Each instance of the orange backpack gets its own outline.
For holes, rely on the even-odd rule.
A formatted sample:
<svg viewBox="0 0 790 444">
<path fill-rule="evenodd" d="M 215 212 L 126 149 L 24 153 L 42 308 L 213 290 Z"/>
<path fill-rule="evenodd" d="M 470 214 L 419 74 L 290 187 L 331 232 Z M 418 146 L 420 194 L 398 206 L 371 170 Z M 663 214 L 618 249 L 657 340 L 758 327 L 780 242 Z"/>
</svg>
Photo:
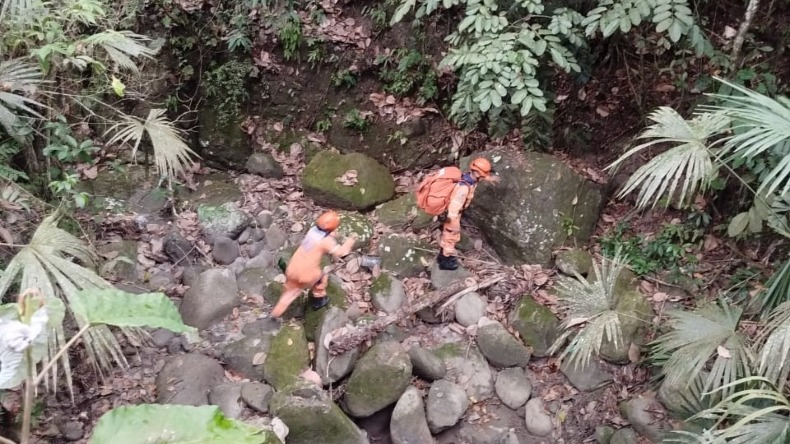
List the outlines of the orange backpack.
<svg viewBox="0 0 790 444">
<path fill-rule="evenodd" d="M 428 214 L 436 216 L 442 214 L 448 208 L 454 186 L 462 180 L 462 173 L 460 169 L 456 167 L 445 167 L 425 178 L 416 191 L 416 201 L 419 208 Z"/>
</svg>

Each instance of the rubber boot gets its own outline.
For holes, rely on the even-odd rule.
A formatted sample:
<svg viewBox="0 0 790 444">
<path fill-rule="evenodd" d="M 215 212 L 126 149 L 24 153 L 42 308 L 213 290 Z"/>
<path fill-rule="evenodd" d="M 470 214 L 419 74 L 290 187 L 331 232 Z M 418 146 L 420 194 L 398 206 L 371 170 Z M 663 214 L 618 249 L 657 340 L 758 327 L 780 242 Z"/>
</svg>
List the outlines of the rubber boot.
<svg viewBox="0 0 790 444">
<path fill-rule="evenodd" d="M 456 256 L 444 256 L 441 252 L 437 257 L 437 261 L 440 269 L 450 271 L 455 270 L 459 267 L 458 261 Z"/>
<path fill-rule="evenodd" d="M 284 273 L 286 272 L 287 266 L 287 262 L 283 259 L 285 258 L 280 257 L 278 261 L 278 266 L 282 271 Z"/>
<path fill-rule="evenodd" d="M 318 310 L 324 307 L 329 304 L 329 299 L 327 296 L 321 297 L 315 297 L 312 292 L 309 292 L 308 297 L 311 306 L 314 310 Z"/>
</svg>

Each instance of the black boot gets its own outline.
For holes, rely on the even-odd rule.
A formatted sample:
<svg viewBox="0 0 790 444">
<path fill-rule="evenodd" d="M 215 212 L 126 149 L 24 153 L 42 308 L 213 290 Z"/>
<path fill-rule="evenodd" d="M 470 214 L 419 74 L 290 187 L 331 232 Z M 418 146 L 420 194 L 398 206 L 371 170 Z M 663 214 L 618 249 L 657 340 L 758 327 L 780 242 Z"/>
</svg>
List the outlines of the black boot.
<svg viewBox="0 0 790 444">
<path fill-rule="evenodd" d="M 457 270 L 458 266 L 457 256 L 445 256 L 441 253 L 438 254 L 437 260 L 440 270 Z"/>
<path fill-rule="evenodd" d="M 311 292 L 308 298 L 310 302 L 311 306 L 314 310 L 318 310 L 324 307 L 329 304 L 329 299 L 327 296 L 321 297 L 314 297 Z"/>
</svg>

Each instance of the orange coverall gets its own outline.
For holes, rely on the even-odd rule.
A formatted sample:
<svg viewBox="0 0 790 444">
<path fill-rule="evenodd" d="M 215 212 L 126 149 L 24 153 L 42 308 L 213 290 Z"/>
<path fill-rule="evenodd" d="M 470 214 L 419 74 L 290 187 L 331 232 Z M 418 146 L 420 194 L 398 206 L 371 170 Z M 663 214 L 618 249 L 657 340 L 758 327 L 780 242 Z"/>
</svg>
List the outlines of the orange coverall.
<svg viewBox="0 0 790 444">
<path fill-rule="evenodd" d="M 451 196 L 447 212 L 447 218 L 444 223 L 440 243 L 442 250 L 442 255 L 448 257 L 457 255 L 455 245 L 460 241 L 461 233 L 460 234 L 461 227 L 460 220 L 462 211 L 467 208 L 472 201 L 477 183 L 472 184 L 462 181 L 456 184 Z"/>
<path fill-rule="evenodd" d="M 271 316 L 278 319 L 299 295 L 302 290 L 312 286 L 313 296 L 317 298 L 326 297 L 326 289 L 329 276 L 323 273 L 320 263 L 324 254 L 330 254 L 337 258 L 342 257 L 350 253 L 357 238 L 352 235 L 341 246 L 335 241 L 335 231 L 327 235 L 317 227 L 313 227 L 307 234 L 289 262 L 285 272 L 286 280 L 283 293 L 272 311 Z"/>
</svg>

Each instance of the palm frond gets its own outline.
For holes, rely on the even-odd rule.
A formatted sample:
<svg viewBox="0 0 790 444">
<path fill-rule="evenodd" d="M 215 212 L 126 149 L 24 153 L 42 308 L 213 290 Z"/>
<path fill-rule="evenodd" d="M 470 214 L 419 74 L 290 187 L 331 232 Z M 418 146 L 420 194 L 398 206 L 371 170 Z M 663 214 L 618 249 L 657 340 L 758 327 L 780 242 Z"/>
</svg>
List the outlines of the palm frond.
<svg viewBox="0 0 790 444">
<path fill-rule="evenodd" d="M 713 364 L 705 380 L 704 391 L 714 390 L 731 383 L 739 378 L 750 375 L 749 364 L 754 360 L 747 341 L 737 330 L 742 312 L 740 308 L 720 304 L 703 307 L 692 312 L 680 311 L 670 312 L 668 324 L 671 330 L 657 339 L 654 344 L 654 356 L 668 356 L 663 366 L 663 372 L 671 385 L 689 384 L 702 374 L 708 362 L 713 359 Z"/>
<path fill-rule="evenodd" d="M 90 47 L 100 46 L 113 61 L 121 67 L 135 72 L 139 72 L 138 65 L 131 59 L 138 57 L 152 58 L 158 51 L 150 48 L 145 44 L 151 40 L 143 35 L 136 34 L 130 31 L 121 31 L 107 30 L 87 37 L 83 41 Z"/>
<path fill-rule="evenodd" d="M 91 249 L 77 238 L 58 227 L 60 215 L 56 213 L 45 218 L 37 229 L 30 241 L 29 245 L 21 249 L 13 258 L 0 278 L 0 298 L 4 295 L 18 279 L 20 288 L 38 288 L 46 299 L 61 297 L 68 308 L 70 299 L 81 290 L 111 288 L 113 287 L 89 268 L 94 266 L 96 259 Z M 85 345 L 97 368 L 101 372 L 107 369 L 115 359 L 121 366 L 126 366 L 126 361 L 115 338 L 106 326 L 97 326 L 89 329 L 85 338 Z M 50 357 L 54 355 L 66 341 L 62 325 L 51 334 L 49 344 Z M 71 379 L 68 355 L 64 354 L 61 359 L 67 384 L 71 390 Z M 57 375 L 53 373 L 52 382 L 56 381 Z M 82 326 L 81 321 L 76 319 L 78 325 Z M 75 260 L 84 265 L 79 265 Z"/>
<path fill-rule="evenodd" d="M 734 392 L 712 408 L 699 413 L 696 418 L 716 419 L 718 425 L 727 423 L 727 426 L 714 432 L 718 442 L 732 444 L 750 444 L 754 443 L 781 444 L 787 443 L 790 438 L 790 402 L 777 388 L 764 378 L 756 377 L 748 377 L 734 381 L 718 390 Z"/>
<path fill-rule="evenodd" d="M 757 344 L 761 346 L 760 350 L 759 373 L 776 386 L 782 387 L 787 384 L 790 373 L 790 302 L 784 302 L 771 312 L 767 319 L 766 326 L 758 337 Z"/>
<path fill-rule="evenodd" d="M 679 185 L 682 185 L 677 198 L 681 204 L 691 200 L 699 190 L 704 190 L 715 176 L 716 171 L 709 139 L 718 134 L 729 124 L 729 118 L 719 114 L 701 114 L 688 121 L 670 107 L 661 107 L 650 115 L 649 119 L 656 123 L 647 128 L 637 139 L 653 139 L 631 149 L 609 166 L 607 170 L 613 170 L 620 166 L 626 159 L 643 150 L 658 144 L 672 144 L 671 148 L 655 157 L 632 174 L 617 196 L 622 197 L 638 190 L 637 206 L 643 208 L 649 205 L 654 206 L 665 196 L 669 204 L 675 197 Z"/>
<path fill-rule="evenodd" d="M 760 292 L 756 297 L 754 302 L 760 309 L 763 314 L 768 314 L 776 308 L 786 302 L 790 301 L 790 258 L 769 278 L 766 284 L 768 288 Z"/>
<path fill-rule="evenodd" d="M 0 9 L 0 24 L 7 16 L 13 18 L 22 16 L 40 3 L 38 0 L 3 0 Z"/>
<path fill-rule="evenodd" d="M 191 156 L 198 157 L 196 153 L 186 145 L 175 126 L 165 115 L 166 109 L 151 109 L 145 121 L 134 117 L 126 115 L 121 116 L 124 122 L 115 125 L 109 129 L 108 133 L 115 133 L 110 139 L 108 143 L 133 143 L 133 159 L 145 133 L 148 134 L 153 148 L 155 163 L 161 177 L 174 178 L 184 171 L 185 167 L 191 162 Z"/>
<path fill-rule="evenodd" d="M 22 111 L 40 118 L 42 117 L 33 107 L 41 107 L 45 109 L 45 105 L 27 97 L 24 94 L 32 94 L 43 81 L 41 71 L 34 65 L 25 62 L 19 59 L 14 59 L 0 62 L 0 124 L 10 136 L 17 137 L 16 130 L 19 120 L 15 111 Z M 16 94 L 21 91 L 23 94 Z"/>
<path fill-rule="evenodd" d="M 618 254 L 612 261 L 605 260 L 600 265 L 594 261 L 593 268 L 596 278 L 592 283 L 577 274 L 575 278 L 561 278 L 558 282 L 559 298 L 567 308 L 566 315 L 563 325 L 565 331 L 551 347 L 550 353 L 554 353 L 571 335 L 575 334 L 570 343 L 560 355 L 560 359 L 568 358 L 571 364 L 584 369 L 589 364 L 591 357 L 599 355 L 604 340 L 612 341 L 617 344 L 623 343 L 619 314 L 615 308 L 615 286 L 619 275 L 626 265 Z M 580 329 L 575 329 L 580 325 L 584 326 Z"/>
<path fill-rule="evenodd" d="M 662 441 L 662 444 L 727 444 L 721 439 L 716 437 L 713 431 L 709 430 L 704 430 L 700 434 L 681 430 L 671 430 L 668 434 Z"/>
<path fill-rule="evenodd" d="M 750 158 L 770 150 L 776 150 L 780 153 L 787 153 L 790 148 L 790 99 L 783 97 L 772 98 L 722 79 L 716 79 L 742 95 L 726 94 L 712 94 L 711 96 L 722 101 L 724 105 L 710 106 L 705 108 L 732 119 L 734 134 L 726 139 L 725 152 L 730 153 L 730 158 L 739 156 Z M 763 180 L 757 192 L 772 193 L 782 186 L 781 194 L 787 193 L 790 189 L 790 155 L 785 155 L 782 159 Z"/>
</svg>

